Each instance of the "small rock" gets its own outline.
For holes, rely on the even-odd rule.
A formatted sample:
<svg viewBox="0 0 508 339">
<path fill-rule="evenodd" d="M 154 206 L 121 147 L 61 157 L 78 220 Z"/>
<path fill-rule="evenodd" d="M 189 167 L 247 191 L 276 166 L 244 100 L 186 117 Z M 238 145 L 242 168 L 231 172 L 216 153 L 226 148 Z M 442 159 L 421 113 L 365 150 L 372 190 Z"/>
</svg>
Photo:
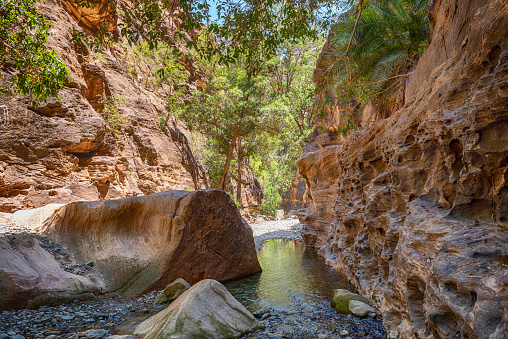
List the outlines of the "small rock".
<svg viewBox="0 0 508 339">
<path fill-rule="evenodd" d="M 103 318 L 109 318 L 109 314 L 107 313 L 95 313 L 93 314 L 94 318 L 100 319 Z"/>
<path fill-rule="evenodd" d="M 166 287 L 154 300 L 154 305 L 158 304 L 162 304 L 176 299 L 183 293 L 191 287 L 189 283 L 187 283 L 183 278 L 179 278 L 175 280 L 175 281 L 168 285 Z"/>
<path fill-rule="evenodd" d="M 360 295 L 353 293 L 348 290 L 342 289 L 337 289 L 333 291 L 333 296 L 330 303 L 333 308 L 335 308 L 338 313 L 347 314 L 352 313 L 349 309 L 349 300 L 355 300 L 360 301 L 367 304 L 370 303 L 368 299 Z"/>
<path fill-rule="evenodd" d="M 9 337 L 10 336 L 4 333 L 0 333 L 0 339 L 8 339 Z"/>
<path fill-rule="evenodd" d="M 318 334 L 317 339 L 326 339 L 328 336 L 325 334 Z"/>
<path fill-rule="evenodd" d="M 342 336 L 347 336 L 349 335 L 349 331 L 347 330 L 341 330 L 339 334 Z"/>
<path fill-rule="evenodd" d="M 147 314 L 150 313 L 150 310 L 146 309 L 140 309 L 139 312 L 143 314 Z"/>
<path fill-rule="evenodd" d="M 12 339 L 24 339 L 26 338 L 22 335 L 16 335 L 11 338 Z"/>
<path fill-rule="evenodd" d="M 61 319 L 66 320 L 71 320 L 75 318 L 75 316 L 73 315 L 63 315 L 65 316 L 60 316 Z"/>
<path fill-rule="evenodd" d="M 87 266 L 92 267 L 94 266 L 94 262 L 92 261 L 90 261 L 86 263 Z"/>
<path fill-rule="evenodd" d="M 255 312 L 253 314 L 256 318 L 260 318 L 265 314 L 270 312 L 270 310 L 266 308 L 264 309 L 262 309 Z"/>
<path fill-rule="evenodd" d="M 371 307 L 365 303 L 360 301 L 354 300 L 350 300 L 349 303 L 349 310 L 356 316 L 360 317 L 364 317 L 370 314 L 371 313 L 375 313 L 375 310 Z"/>
<path fill-rule="evenodd" d="M 270 317 L 272 315 L 269 313 L 265 313 L 261 316 L 260 320 L 264 320 Z"/>
<path fill-rule="evenodd" d="M 83 321 L 86 323 L 93 323 L 96 321 L 94 319 L 90 318 L 86 319 Z"/>
<path fill-rule="evenodd" d="M 86 338 L 91 339 L 101 339 L 106 337 L 109 333 L 107 330 L 103 329 L 95 329 L 97 330 L 93 330 L 86 335 Z"/>
<path fill-rule="evenodd" d="M 17 333 L 14 331 L 12 330 L 10 330 L 6 333 L 10 336 L 15 336 Z"/>
</svg>

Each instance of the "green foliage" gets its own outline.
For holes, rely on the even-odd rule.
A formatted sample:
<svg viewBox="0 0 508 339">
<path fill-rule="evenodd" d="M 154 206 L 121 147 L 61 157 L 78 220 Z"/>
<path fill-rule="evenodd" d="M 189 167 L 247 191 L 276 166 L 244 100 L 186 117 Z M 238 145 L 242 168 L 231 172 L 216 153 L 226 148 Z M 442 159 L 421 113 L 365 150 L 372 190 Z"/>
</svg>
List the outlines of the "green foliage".
<svg viewBox="0 0 508 339">
<path fill-rule="evenodd" d="M 334 83 L 334 87 L 338 95 L 349 102 L 353 101 L 365 103 L 374 98 L 381 102 L 387 99 L 391 93 L 396 92 L 404 82 L 404 77 L 410 70 L 424 50 L 429 37 L 428 6 L 428 0 L 394 0 L 389 2 L 381 1 L 373 2 L 363 9 L 357 25 L 357 13 L 343 16 L 333 27 L 331 39 L 331 49 L 328 68 L 330 81 Z"/>
<path fill-rule="evenodd" d="M 99 101 L 99 103 L 103 105 L 103 108 L 101 113 L 109 128 L 112 131 L 116 138 L 121 139 L 121 131 L 123 127 L 127 124 L 127 117 L 119 110 L 119 106 L 125 104 L 127 101 L 124 96 L 114 95 L 107 97 L 106 95 L 102 95 Z"/>
<path fill-rule="evenodd" d="M 138 44 L 127 50 L 126 61 L 128 66 L 128 70 L 131 76 L 135 79 L 139 78 L 144 78 L 143 82 L 145 87 L 156 90 L 164 84 L 172 88 L 186 83 L 189 77 L 189 73 L 181 63 L 178 58 L 177 51 L 173 47 L 161 41 L 156 49 L 151 49 L 149 43 L 143 39 Z"/>
<path fill-rule="evenodd" d="M 69 79 L 69 73 L 64 63 L 53 50 L 49 50 L 45 45 L 52 25 L 36 10 L 34 0 L 0 0 L 0 56 L 0 66 L 8 71 L 11 75 L 3 79 L 0 85 L 0 93 L 7 94 L 17 93 L 18 94 L 29 95 L 36 105 L 38 101 L 43 101 L 51 97 L 57 96 L 59 91 Z"/>
<path fill-rule="evenodd" d="M 206 89 L 202 91 L 195 91 L 184 111 L 178 112 L 178 117 L 186 122 L 190 129 L 197 129 L 211 139 L 217 148 L 217 153 L 222 154 L 227 153 L 235 129 L 238 137 L 245 137 L 261 126 L 269 126 L 271 116 L 265 115 L 261 109 L 263 94 L 266 88 L 266 78 L 260 76 L 248 81 L 245 69 L 231 67 L 223 70 L 211 79 Z"/>
<path fill-rule="evenodd" d="M 269 186 L 264 188 L 264 200 L 263 204 L 259 208 L 259 212 L 264 215 L 274 218 L 276 214 L 282 203 L 282 198 L 278 190 L 271 186 Z"/>
</svg>

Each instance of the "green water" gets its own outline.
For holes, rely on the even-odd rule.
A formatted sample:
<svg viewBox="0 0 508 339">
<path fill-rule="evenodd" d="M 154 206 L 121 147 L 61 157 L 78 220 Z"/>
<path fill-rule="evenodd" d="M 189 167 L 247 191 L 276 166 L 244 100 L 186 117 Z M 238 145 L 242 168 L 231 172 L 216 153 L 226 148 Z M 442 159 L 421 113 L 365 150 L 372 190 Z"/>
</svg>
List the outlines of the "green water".
<svg viewBox="0 0 508 339">
<path fill-rule="evenodd" d="M 268 307 L 291 311 L 299 311 L 302 307 L 326 300 L 330 300 L 333 290 L 339 288 L 353 289 L 346 278 L 336 273 L 331 267 L 327 266 L 322 258 L 313 250 L 305 247 L 303 243 L 296 241 L 277 239 L 269 239 L 258 253 L 258 259 L 264 272 L 225 284 L 231 294 L 252 312 Z"/>
</svg>

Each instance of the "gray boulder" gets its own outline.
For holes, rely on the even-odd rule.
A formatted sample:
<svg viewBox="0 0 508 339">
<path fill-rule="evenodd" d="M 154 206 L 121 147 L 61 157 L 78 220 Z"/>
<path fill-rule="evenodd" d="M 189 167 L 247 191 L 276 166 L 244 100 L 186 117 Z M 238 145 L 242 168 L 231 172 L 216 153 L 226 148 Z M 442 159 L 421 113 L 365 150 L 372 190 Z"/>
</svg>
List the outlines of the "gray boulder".
<svg viewBox="0 0 508 339">
<path fill-rule="evenodd" d="M 355 300 L 350 300 L 349 303 L 349 309 L 352 314 L 359 317 L 365 317 L 373 313 L 375 314 L 375 309 L 363 302 Z"/>
<path fill-rule="evenodd" d="M 134 334 L 144 335 L 143 339 L 163 339 L 209 338 L 207 339 L 237 338 L 258 328 L 258 323 L 252 314 L 231 295 L 223 285 L 214 280 L 208 279 L 199 282 L 185 292 L 165 310 L 151 317 L 136 327 Z"/>
</svg>

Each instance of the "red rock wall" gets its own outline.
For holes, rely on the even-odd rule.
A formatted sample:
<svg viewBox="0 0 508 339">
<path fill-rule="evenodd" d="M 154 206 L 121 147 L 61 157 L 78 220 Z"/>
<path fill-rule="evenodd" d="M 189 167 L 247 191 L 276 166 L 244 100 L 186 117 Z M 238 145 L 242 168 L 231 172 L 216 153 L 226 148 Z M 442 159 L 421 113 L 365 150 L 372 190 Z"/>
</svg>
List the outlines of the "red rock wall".
<svg viewBox="0 0 508 339">
<path fill-rule="evenodd" d="M 432 11 L 432 42 L 411 77 L 406 90 L 405 106 L 386 119 L 375 121 L 357 137 L 350 137 L 341 145 L 329 145 L 308 153 L 298 161 L 299 172 L 307 184 L 308 208 L 298 211 L 306 244 L 317 247 L 330 265 L 347 275 L 363 294 L 373 297 L 381 308 L 390 338 L 508 338 L 508 24 L 508 4 L 505 0 L 435 1 Z"/>
<path fill-rule="evenodd" d="M 157 117 L 159 113 L 166 114 L 164 97 L 141 86 L 131 78 L 119 49 L 98 56 L 72 41 L 73 33 L 80 29 L 67 10 L 65 2 L 51 0 L 40 4 L 40 11 L 53 23 L 48 45 L 58 52 L 70 69 L 72 80 L 61 92 L 59 99 L 55 98 L 34 109 L 25 97 L 0 97 L 0 105 L 7 105 L 8 115 L 0 120 L 0 211 L 9 212 L 19 209 L 37 207 L 53 202 L 64 203 L 79 200 L 107 199 L 158 192 L 175 189 L 194 189 L 206 187 L 206 179 L 191 152 L 185 137 L 172 120 L 166 134 L 161 131 Z M 118 105 L 119 112 L 127 118 L 119 139 L 115 137 L 100 111 L 103 106 L 97 97 L 103 93 L 113 97 L 126 99 Z M 80 24 L 93 23 L 91 19 L 106 15 L 109 23 L 116 22 L 116 14 L 101 9 L 98 13 L 72 13 L 75 17 L 80 16 Z"/>
</svg>

